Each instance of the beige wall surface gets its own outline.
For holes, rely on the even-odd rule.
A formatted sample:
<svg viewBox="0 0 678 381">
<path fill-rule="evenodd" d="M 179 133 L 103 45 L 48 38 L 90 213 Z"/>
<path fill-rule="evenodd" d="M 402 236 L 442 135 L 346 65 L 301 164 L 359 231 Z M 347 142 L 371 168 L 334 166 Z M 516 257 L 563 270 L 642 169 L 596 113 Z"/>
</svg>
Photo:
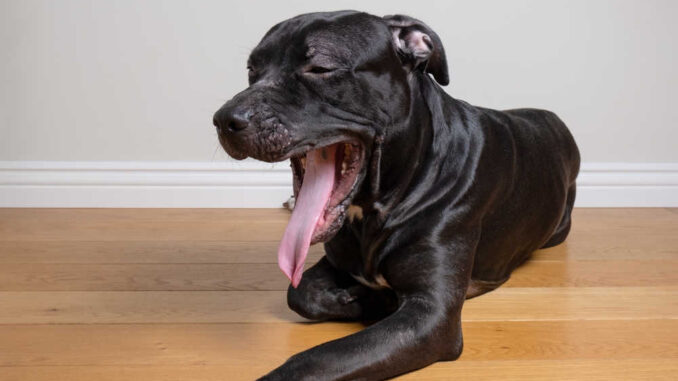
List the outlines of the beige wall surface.
<svg viewBox="0 0 678 381">
<path fill-rule="evenodd" d="M 0 160 L 90 161 L 95 160 L 128 160 L 227 161 L 225 155 L 218 149 L 211 115 L 224 101 L 246 86 L 245 62 L 249 52 L 272 24 L 300 13 L 323 10 L 358 9 L 379 15 L 401 13 L 422 19 L 438 32 L 447 50 L 452 80 L 446 90 L 453 96 L 475 104 L 493 108 L 536 107 L 554 110 L 571 127 L 586 162 L 678 162 L 678 105 L 678 44 L 677 1 L 586 0 L 568 1 L 519 0 L 503 1 L 338 1 L 168 1 L 0 0 Z"/>
</svg>

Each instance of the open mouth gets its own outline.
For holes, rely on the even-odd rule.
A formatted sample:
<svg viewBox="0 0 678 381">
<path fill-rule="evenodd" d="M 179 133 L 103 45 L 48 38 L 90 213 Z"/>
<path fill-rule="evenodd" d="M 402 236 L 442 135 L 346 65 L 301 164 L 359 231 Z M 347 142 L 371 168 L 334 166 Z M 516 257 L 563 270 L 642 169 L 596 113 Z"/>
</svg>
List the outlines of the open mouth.
<svg viewBox="0 0 678 381">
<path fill-rule="evenodd" d="M 361 144 L 351 141 L 346 141 L 310 150 L 302 154 L 291 158 L 294 179 L 295 207 L 280 244 L 278 255 L 280 267 L 296 287 L 301 279 L 304 262 L 311 244 L 327 241 L 341 228 L 349 205 L 356 191 L 358 180 L 363 171 L 364 151 Z"/>
<path fill-rule="evenodd" d="M 352 194 L 362 167 L 363 152 L 359 143 L 340 143 L 310 151 L 303 155 L 291 158 L 294 180 L 294 194 L 298 204 L 300 200 L 300 190 L 304 184 L 309 154 L 321 156 L 325 155 L 328 169 L 333 169 L 332 188 L 322 213 L 319 217 L 313 233 L 310 244 L 326 241 L 330 239 L 343 222 L 343 218 L 350 203 Z M 317 171 L 318 163 L 317 159 L 315 163 Z"/>
</svg>

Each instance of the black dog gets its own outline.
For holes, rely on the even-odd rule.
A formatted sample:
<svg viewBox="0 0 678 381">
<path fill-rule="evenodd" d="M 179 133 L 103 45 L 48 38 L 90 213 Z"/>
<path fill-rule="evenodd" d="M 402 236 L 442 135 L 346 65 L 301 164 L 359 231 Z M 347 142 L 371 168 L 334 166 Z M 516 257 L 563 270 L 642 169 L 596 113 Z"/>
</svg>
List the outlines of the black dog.
<svg viewBox="0 0 678 381">
<path fill-rule="evenodd" d="M 552 112 L 533 109 L 498 111 L 476 107 L 447 95 L 438 85 L 448 85 L 449 79 L 445 54 L 439 37 L 423 23 L 407 16 L 376 17 L 365 13 L 349 11 L 301 15 L 274 26 L 252 52 L 248 62 L 250 86 L 224 105 L 213 117 L 221 144 L 234 159 L 249 157 L 271 162 L 291 159 L 297 203 L 278 251 L 280 267 L 293 281 L 287 293 L 290 308 L 312 320 L 379 320 L 360 332 L 297 354 L 262 380 L 328 380 L 385 379 L 438 361 L 455 359 L 463 352 L 460 314 L 464 300 L 490 291 L 505 282 L 515 268 L 528 259 L 534 250 L 563 242 L 569 232 L 580 158 L 577 147 L 565 124 Z M 325 242 L 326 256 L 301 275 L 309 244 Z"/>
</svg>

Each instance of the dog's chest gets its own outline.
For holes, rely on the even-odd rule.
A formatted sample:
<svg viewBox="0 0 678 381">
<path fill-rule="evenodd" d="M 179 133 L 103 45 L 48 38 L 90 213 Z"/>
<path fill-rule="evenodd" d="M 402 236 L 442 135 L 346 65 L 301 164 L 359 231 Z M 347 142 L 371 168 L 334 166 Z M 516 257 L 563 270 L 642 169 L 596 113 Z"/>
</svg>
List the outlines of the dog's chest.
<svg viewBox="0 0 678 381">
<path fill-rule="evenodd" d="M 349 274 L 354 279 L 361 284 L 374 289 L 387 288 L 391 288 L 388 282 L 385 278 L 378 270 L 379 266 L 373 262 L 369 256 L 364 255 L 358 247 L 354 247 L 353 250 L 340 251 L 338 254 L 330 250 L 326 252 L 326 257 L 334 267 Z"/>
<path fill-rule="evenodd" d="M 374 275 L 374 280 L 368 280 L 362 275 L 351 274 L 352 277 L 360 283 L 366 286 L 374 289 L 385 288 L 390 288 L 390 286 L 383 276 L 378 273 Z"/>
<path fill-rule="evenodd" d="M 334 267 L 349 274 L 354 279 L 361 284 L 374 289 L 387 288 L 391 287 L 382 274 L 377 271 L 369 271 L 373 266 L 365 266 L 362 258 L 358 255 L 343 255 L 339 257 L 327 253 L 327 258 Z"/>
<path fill-rule="evenodd" d="M 392 288 L 380 271 L 381 247 L 384 237 L 380 234 L 373 221 L 368 216 L 364 216 L 361 208 L 351 205 L 347 228 L 342 230 L 332 241 L 325 245 L 327 258 L 334 267 L 347 273 L 359 283 L 370 288 L 377 289 Z"/>
<path fill-rule="evenodd" d="M 373 255 L 369 255 L 369 251 L 365 250 L 361 254 L 360 260 L 355 261 L 351 266 L 347 268 L 347 272 L 358 282 L 366 286 L 374 289 L 391 288 L 391 286 L 379 270 L 379 264 L 375 259 Z"/>
</svg>

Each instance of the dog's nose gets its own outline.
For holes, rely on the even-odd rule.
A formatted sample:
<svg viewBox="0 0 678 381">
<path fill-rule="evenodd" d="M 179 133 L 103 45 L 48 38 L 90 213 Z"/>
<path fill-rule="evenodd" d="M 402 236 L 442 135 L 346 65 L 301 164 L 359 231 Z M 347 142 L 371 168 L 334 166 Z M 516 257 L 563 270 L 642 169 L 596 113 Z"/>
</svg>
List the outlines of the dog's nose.
<svg viewBox="0 0 678 381">
<path fill-rule="evenodd" d="M 233 131 L 239 131 L 244 129 L 248 127 L 249 123 L 249 114 L 245 112 L 234 112 L 227 116 L 226 121 L 226 127 Z"/>
<path fill-rule="evenodd" d="M 214 115 L 213 122 L 218 129 L 225 132 L 226 131 L 237 132 L 248 128 L 250 116 L 248 111 L 238 110 L 221 109 Z"/>
</svg>

